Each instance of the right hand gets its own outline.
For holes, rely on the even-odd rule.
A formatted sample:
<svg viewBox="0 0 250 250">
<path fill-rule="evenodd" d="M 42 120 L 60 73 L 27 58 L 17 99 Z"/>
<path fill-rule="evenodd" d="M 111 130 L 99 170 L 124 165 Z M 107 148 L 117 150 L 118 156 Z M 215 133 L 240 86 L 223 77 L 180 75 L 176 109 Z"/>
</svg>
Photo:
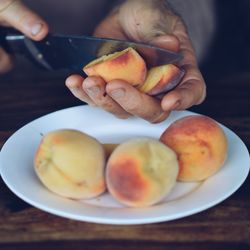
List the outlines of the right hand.
<svg viewBox="0 0 250 250">
<path fill-rule="evenodd" d="M 48 26 L 46 22 L 39 16 L 28 8 L 19 0 L 0 0 L 0 26 L 11 27 L 15 28 L 33 40 L 38 41 L 42 39 L 47 35 L 48 31 Z M 12 61 L 9 55 L 0 47 L 0 74 L 8 72 L 12 66 Z"/>
<path fill-rule="evenodd" d="M 97 106 L 115 115 L 120 118 L 126 118 L 131 115 L 140 117 L 152 123 L 158 123 L 166 119 L 172 110 L 184 110 L 194 105 L 200 104 L 204 99 L 206 95 L 206 86 L 198 66 L 195 53 L 190 40 L 189 35 L 181 18 L 171 11 L 163 0 L 127 0 L 119 7 L 117 11 L 113 12 L 102 21 L 96 29 L 94 36 L 115 38 L 123 40 L 129 40 L 147 43 L 166 49 L 182 53 L 183 59 L 176 65 L 185 70 L 185 75 L 179 85 L 171 91 L 165 94 L 161 100 L 142 93 L 132 86 L 121 80 L 114 80 L 106 84 L 100 77 L 88 77 L 84 79 L 79 75 L 73 75 L 67 78 L 66 85 L 70 90 L 74 96 L 91 105 Z"/>
</svg>

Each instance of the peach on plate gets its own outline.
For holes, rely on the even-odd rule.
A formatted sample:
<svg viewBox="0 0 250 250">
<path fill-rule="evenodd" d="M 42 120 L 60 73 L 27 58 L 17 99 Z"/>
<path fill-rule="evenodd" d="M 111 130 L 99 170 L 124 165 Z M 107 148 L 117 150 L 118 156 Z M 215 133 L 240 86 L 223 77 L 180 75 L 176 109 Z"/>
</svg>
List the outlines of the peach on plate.
<svg viewBox="0 0 250 250">
<path fill-rule="evenodd" d="M 180 169 L 178 176 L 178 181 L 202 181 L 213 175 L 221 169 L 227 157 L 227 151 L 228 145 L 226 136 L 223 130 L 215 120 L 206 116 L 198 115 L 191 115 L 174 121 L 162 134 L 159 140 L 176 152 L 178 158 Z"/>
<path fill-rule="evenodd" d="M 42 140 L 37 150 L 34 161 L 34 168 L 38 177 L 44 185 L 51 191 L 61 196 L 69 198 L 78 199 L 92 198 L 99 195 L 105 191 L 106 187 L 104 175 L 105 159 L 105 154 L 103 146 L 94 138 L 80 131 L 67 129 L 62 129 L 50 132 L 43 136 Z"/>
<path fill-rule="evenodd" d="M 107 163 L 106 176 L 107 187 L 112 196 L 121 203 L 127 206 L 136 207 L 144 207 L 152 205 L 161 201 L 172 189 L 176 183 L 176 180 L 179 168 L 177 158 L 175 152 L 158 140 L 147 138 L 134 138 L 122 143 L 115 148 L 112 154 L 111 154 Z"/>
</svg>

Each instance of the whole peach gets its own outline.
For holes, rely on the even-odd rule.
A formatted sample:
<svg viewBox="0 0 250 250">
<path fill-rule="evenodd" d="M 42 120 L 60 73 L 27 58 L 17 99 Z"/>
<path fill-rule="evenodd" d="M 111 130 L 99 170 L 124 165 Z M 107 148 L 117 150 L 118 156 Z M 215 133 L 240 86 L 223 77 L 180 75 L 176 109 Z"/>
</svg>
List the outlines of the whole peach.
<svg viewBox="0 0 250 250">
<path fill-rule="evenodd" d="M 81 199 L 95 197 L 104 192 L 106 187 L 104 177 L 105 155 L 103 146 L 94 138 L 80 131 L 67 129 L 56 130 L 44 135 L 35 155 L 34 164 L 35 171 L 40 180 L 48 189 L 57 194 L 68 198 Z"/>
<path fill-rule="evenodd" d="M 161 141 L 172 149 L 177 153 L 180 169 L 178 177 L 178 181 L 201 181 L 206 179 L 216 173 L 223 165 L 227 156 L 227 139 L 225 134 L 219 124 L 214 120 L 206 116 L 198 115 L 190 115 L 175 121 L 164 131 L 160 138 Z"/>
<path fill-rule="evenodd" d="M 111 155 L 107 163 L 106 174 L 106 180 L 108 189 L 115 199 L 116 199 L 123 204 L 134 207 L 143 207 L 153 205 L 161 200 L 171 191 L 175 184 L 178 172 L 178 163 L 176 155 L 173 150 L 163 144 L 160 141 L 148 138 L 136 138 L 127 141 L 117 146 Z"/>
</svg>

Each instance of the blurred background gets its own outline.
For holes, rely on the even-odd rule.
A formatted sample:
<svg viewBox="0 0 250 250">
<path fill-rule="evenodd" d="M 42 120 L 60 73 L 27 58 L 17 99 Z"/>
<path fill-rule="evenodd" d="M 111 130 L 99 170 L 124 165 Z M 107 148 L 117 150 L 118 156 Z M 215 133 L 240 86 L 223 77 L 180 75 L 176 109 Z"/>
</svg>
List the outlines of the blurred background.
<svg viewBox="0 0 250 250">
<path fill-rule="evenodd" d="M 249 13 L 250 9 L 250 1 L 246 0 L 236 1 L 238 0 L 217 0 L 216 3 L 217 29 L 209 52 L 204 62 L 201 66 L 202 71 L 206 79 L 220 78 L 234 76 L 238 74 L 250 74 L 250 17 Z"/>
</svg>

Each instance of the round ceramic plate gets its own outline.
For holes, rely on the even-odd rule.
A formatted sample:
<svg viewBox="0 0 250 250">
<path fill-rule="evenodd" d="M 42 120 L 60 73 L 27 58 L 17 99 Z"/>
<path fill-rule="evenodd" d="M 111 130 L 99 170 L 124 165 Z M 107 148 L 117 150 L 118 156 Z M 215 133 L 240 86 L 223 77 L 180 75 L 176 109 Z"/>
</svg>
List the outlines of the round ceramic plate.
<svg viewBox="0 0 250 250">
<path fill-rule="evenodd" d="M 118 119 L 108 113 L 97 108 L 86 106 L 80 106 L 69 108 L 46 115 L 27 124 L 12 135 L 6 142 L 1 151 L 0 158 L 1 176 L 8 187 L 19 197 L 28 203 L 40 209 L 56 215 L 81 221 L 110 224 L 141 224 L 167 221 L 180 218 L 200 212 L 213 206 L 224 200 L 232 194 L 242 185 L 248 174 L 250 164 L 249 155 L 246 147 L 239 137 L 226 127 L 221 125 L 228 139 L 229 145 L 228 157 L 224 165 L 220 171 L 205 181 L 196 183 L 177 183 L 171 193 L 159 204 L 146 208 L 129 208 L 122 205 L 117 202 L 107 193 L 104 194 L 94 199 L 86 200 L 73 200 L 60 197 L 51 192 L 40 182 L 35 173 L 33 167 L 33 160 L 35 152 L 41 139 L 41 135 L 53 130 L 64 128 L 77 129 L 95 137 L 103 143 L 119 143 L 127 139 L 142 136 L 152 137 L 158 139 L 163 131 L 175 120 L 194 113 L 188 111 L 172 112 L 170 116 L 165 122 L 153 125 L 139 118 L 131 118 L 127 120 Z"/>
</svg>

